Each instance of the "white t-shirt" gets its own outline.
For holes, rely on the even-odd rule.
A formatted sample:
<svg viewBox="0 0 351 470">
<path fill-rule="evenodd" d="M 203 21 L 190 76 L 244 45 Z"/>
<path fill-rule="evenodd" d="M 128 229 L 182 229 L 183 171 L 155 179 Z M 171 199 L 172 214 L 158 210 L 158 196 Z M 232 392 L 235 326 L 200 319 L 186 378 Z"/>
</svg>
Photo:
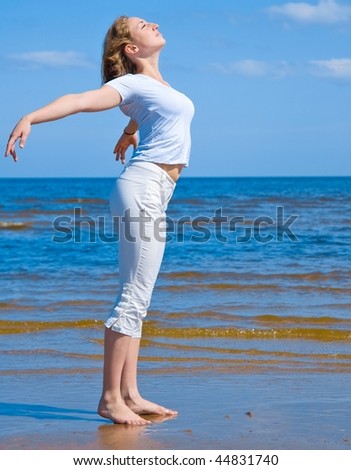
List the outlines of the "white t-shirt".
<svg viewBox="0 0 351 470">
<path fill-rule="evenodd" d="M 169 86 L 163 84 L 157 80 L 142 74 L 127 74 L 111 80 L 105 84 L 112 87 L 118 91 L 122 99 L 120 106 L 122 112 L 129 117 L 136 121 L 139 127 L 139 144 L 132 155 L 133 159 L 158 163 L 181 164 L 188 166 L 191 145 L 190 126 L 194 113 L 194 105 L 188 97 Z"/>
</svg>

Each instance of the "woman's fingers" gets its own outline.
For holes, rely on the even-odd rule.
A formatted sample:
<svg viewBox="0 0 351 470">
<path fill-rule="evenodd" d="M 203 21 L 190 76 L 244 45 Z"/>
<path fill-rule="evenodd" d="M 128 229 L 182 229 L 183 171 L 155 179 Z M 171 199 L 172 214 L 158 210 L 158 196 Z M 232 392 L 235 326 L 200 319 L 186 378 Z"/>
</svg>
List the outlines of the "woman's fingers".
<svg viewBox="0 0 351 470">
<path fill-rule="evenodd" d="M 31 127 L 29 123 L 25 119 L 21 119 L 10 135 L 5 152 L 5 157 L 11 155 L 14 161 L 17 162 L 16 143 L 19 139 L 19 146 L 22 150 L 25 145 L 30 132 Z"/>
<path fill-rule="evenodd" d="M 17 138 L 13 135 L 11 135 L 8 142 L 5 153 L 5 157 L 8 157 L 10 154 L 15 162 L 17 161 L 17 156 L 16 152 L 15 145 Z"/>
<path fill-rule="evenodd" d="M 134 150 L 137 147 L 138 143 L 138 139 L 136 135 L 137 134 L 130 135 L 126 135 L 124 132 L 121 137 L 119 139 L 114 148 L 113 152 L 116 156 L 116 161 L 120 160 L 122 164 L 124 164 L 126 159 L 126 153 L 129 147 L 133 146 Z"/>
<path fill-rule="evenodd" d="M 125 162 L 125 154 L 128 148 L 128 147 L 120 145 L 117 144 L 115 148 L 114 153 L 116 154 L 116 158 L 117 162 L 120 158 L 122 164 L 126 163 Z"/>
<path fill-rule="evenodd" d="M 28 134 L 27 135 L 24 131 L 20 137 L 20 141 L 19 146 L 22 150 L 23 149 L 27 140 Z"/>
<path fill-rule="evenodd" d="M 8 140 L 5 152 L 5 157 L 9 156 L 13 150 L 15 140 L 14 139 L 13 134 L 11 134 Z"/>
<path fill-rule="evenodd" d="M 17 139 L 21 138 L 20 139 L 20 141 L 19 145 L 21 149 L 23 149 L 25 145 L 26 139 L 27 136 L 22 135 L 21 137 L 19 136 L 12 136 L 9 141 L 5 152 L 5 157 L 11 155 L 15 163 L 16 162 L 18 161 L 16 150 L 16 147 L 15 147 Z"/>
</svg>

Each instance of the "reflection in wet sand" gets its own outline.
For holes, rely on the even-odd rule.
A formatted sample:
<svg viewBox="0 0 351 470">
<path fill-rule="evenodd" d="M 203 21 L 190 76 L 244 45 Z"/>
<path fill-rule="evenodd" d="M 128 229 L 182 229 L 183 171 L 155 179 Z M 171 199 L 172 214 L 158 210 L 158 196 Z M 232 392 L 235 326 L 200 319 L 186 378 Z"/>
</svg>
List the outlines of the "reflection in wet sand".
<svg viewBox="0 0 351 470">
<path fill-rule="evenodd" d="M 152 425 L 142 426 L 137 426 L 117 424 L 104 424 L 97 429 L 97 442 L 96 447 L 99 449 L 134 450 L 153 449 L 159 449 L 163 446 L 160 441 L 154 439 L 152 435 L 152 426 L 176 418 L 176 416 L 164 416 L 148 415 L 148 420 L 152 421 Z"/>
</svg>

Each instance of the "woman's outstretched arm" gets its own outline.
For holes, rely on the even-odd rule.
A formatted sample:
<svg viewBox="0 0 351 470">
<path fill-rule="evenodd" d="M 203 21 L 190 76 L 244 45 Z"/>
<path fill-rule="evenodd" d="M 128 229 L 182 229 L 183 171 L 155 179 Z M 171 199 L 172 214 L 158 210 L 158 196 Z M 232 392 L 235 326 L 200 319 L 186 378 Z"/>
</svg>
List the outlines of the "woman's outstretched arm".
<svg viewBox="0 0 351 470">
<path fill-rule="evenodd" d="M 9 138 L 5 153 L 6 157 L 10 155 L 17 161 L 16 147 L 16 143 L 19 139 L 19 147 L 23 148 L 30 133 L 32 124 L 37 124 L 57 120 L 81 112 L 94 112 L 103 111 L 118 106 L 121 102 L 121 98 L 118 92 L 110 87 L 104 86 L 99 89 L 89 91 L 78 94 L 71 94 L 63 96 L 43 107 L 23 117 L 14 128 Z"/>
</svg>

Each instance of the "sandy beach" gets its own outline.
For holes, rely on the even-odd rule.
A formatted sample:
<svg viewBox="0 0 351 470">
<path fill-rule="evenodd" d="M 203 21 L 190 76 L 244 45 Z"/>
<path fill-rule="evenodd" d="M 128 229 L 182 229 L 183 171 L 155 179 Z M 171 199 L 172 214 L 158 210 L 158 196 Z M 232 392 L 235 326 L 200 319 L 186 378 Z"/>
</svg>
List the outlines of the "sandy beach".
<svg viewBox="0 0 351 470">
<path fill-rule="evenodd" d="M 257 374 L 241 373 L 228 375 L 224 374 L 180 374 L 164 375 L 141 373 L 140 385 L 145 396 L 178 410 L 180 415 L 171 419 L 151 417 L 153 424 L 143 427 L 131 427 L 123 425 L 115 425 L 99 417 L 94 411 L 100 392 L 100 371 L 86 373 L 82 370 L 61 374 L 2 376 L 0 384 L 2 398 L 0 406 L 1 422 L 1 449 L 125 449 L 293 449 L 338 449 L 342 450 L 351 449 L 349 374 Z"/>
</svg>

